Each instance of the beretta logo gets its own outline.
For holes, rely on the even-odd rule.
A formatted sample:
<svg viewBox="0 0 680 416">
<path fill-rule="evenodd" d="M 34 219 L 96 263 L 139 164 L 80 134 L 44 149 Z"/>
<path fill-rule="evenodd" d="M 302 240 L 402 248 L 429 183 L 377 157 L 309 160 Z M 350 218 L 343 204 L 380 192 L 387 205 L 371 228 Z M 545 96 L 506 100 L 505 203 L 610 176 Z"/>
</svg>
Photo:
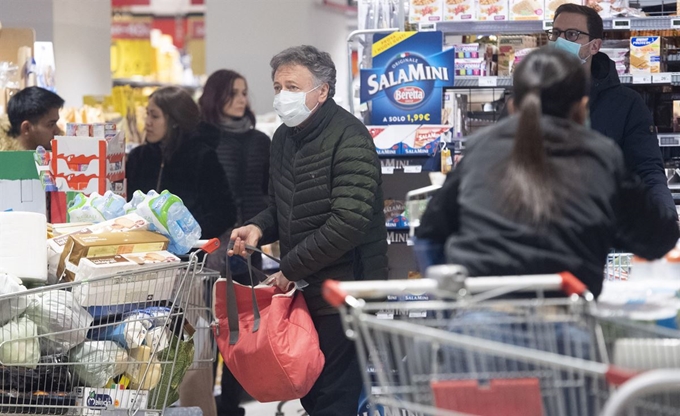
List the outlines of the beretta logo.
<svg viewBox="0 0 680 416">
<path fill-rule="evenodd" d="M 417 108 L 425 103 L 433 91 L 436 80 L 449 81 L 449 70 L 445 67 L 435 67 L 430 65 L 425 58 L 413 53 L 401 53 L 386 66 L 383 74 L 372 74 L 367 78 L 368 94 L 371 97 L 384 90 L 387 96 L 397 107 L 408 110 Z"/>
</svg>

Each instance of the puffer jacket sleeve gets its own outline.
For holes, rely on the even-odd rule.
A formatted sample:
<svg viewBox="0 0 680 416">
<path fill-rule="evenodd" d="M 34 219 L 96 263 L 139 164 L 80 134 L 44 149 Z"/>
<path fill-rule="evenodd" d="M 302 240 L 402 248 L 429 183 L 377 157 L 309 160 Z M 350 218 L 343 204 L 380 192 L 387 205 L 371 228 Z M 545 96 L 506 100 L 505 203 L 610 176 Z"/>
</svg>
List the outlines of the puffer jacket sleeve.
<svg viewBox="0 0 680 416">
<path fill-rule="evenodd" d="M 374 207 L 380 181 L 380 164 L 373 142 L 367 133 L 357 132 L 340 140 L 333 159 L 331 187 L 331 215 L 323 225 L 290 250 L 282 259 L 280 269 L 290 281 L 297 281 L 315 273 L 331 264 L 349 251 L 360 245 L 371 227 L 371 221 L 375 214 Z"/>
<path fill-rule="evenodd" d="M 627 165 L 639 176 L 649 190 L 652 201 L 668 210 L 670 214 L 677 216 L 673 199 L 667 184 L 667 180 L 664 171 L 663 160 L 654 128 L 654 124 L 651 116 L 640 96 L 636 94 L 625 123 L 625 130 L 623 138 L 622 148 Z"/>
</svg>

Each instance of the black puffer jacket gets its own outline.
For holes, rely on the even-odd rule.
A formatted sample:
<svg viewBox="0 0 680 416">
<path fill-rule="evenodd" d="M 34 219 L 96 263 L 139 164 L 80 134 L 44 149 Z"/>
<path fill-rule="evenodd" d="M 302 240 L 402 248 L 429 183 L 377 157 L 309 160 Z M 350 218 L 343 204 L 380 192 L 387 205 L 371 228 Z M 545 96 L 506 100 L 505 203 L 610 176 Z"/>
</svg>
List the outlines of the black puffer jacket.
<svg viewBox="0 0 680 416">
<path fill-rule="evenodd" d="M 203 239 L 218 237 L 235 223 L 236 213 L 225 174 L 215 155 L 215 148 L 220 133 L 218 128 L 207 124 L 200 124 L 199 129 L 181 144 L 170 161 L 165 163 L 161 171 L 162 149 L 160 144 L 144 144 L 132 150 L 128 157 L 126 168 L 128 198 L 132 198 L 133 191 L 140 190 L 146 193 L 153 188 L 159 192 L 166 189 L 175 195 L 179 196 L 200 225 Z M 160 190 L 156 188 L 160 178 Z"/>
<path fill-rule="evenodd" d="M 268 203 L 269 164 L 271 139 L 266 135 L 254 128 L 244 133 L 233 133 L 222 130 L 221 136 L 216 149 L 216 153 L 219 161 L 225 171 L 237 210 L 237 226 L 253 217 L 266 208 Z"/>
<path fill-rule="evenodd" d="M 304 280 L 310 284 L 303 292 L 309 308 L 313 314 L 324 314 L 333 311 L 321 296 L 321 284 L 326 279 L 350 280 L 387 279 L 386 234 L 383 210 L 380 164 L 373 141 L 365 126 L 353 116 L 329 99 L 311 117 L 302 129 L 281 126 L 273 137 L 270 162 L 269 207 L 249 222 L 263 230 L 263 244 L 279 240 L 282 254 L 281 270 L 288 279 L 294 281 Z"/>
<path fill-rule="evenodd" d="M 505 163 L 512 153 L 518 117 L 510 117 L 489 128 L 482 130 L 468 139 L 464 158 L 430 202 L 417 230 L 417 237 L 434 243 L 443 244 L 447 262 L 465 266 L 472 276 L 488 276 L 571 272 L 586 284 L 596 297 L 601 292 L 604 266 L 609 250 L 614 246 L 649 259 L 660 258 L 675 245 L 680 235 L 675 215 L 663 206 L 650 201 L 650 193 L 636 176 L 628 177 L 620 149 L 608 138 L 565 119 L 543 116 L 541 123 L 548 160 L 557 176 L 555 187 L 560 211 L 545 227 L 539 228 L 514 220 L 505 213 L 503 187 L 499 178 L 503 177 Z"/>
<path fill-rule="evenodd" d="M 590 98 L 590 107 L 592 128 L 602 134 L 613 139 L 622 148 L 626 165 L 634 172 L 639 175 L 649 190 L 652 198 L 655 202 L 666 207 L 671 213 L 676 213 L 675 205 L 667 184 L 662 157 L 651 113 L 638 93 L 624 86 L 620 82 L 614 63 L 604 53 L 598 53 L 593 58 L 591 71 L 592 75 Z"/>
</svg>

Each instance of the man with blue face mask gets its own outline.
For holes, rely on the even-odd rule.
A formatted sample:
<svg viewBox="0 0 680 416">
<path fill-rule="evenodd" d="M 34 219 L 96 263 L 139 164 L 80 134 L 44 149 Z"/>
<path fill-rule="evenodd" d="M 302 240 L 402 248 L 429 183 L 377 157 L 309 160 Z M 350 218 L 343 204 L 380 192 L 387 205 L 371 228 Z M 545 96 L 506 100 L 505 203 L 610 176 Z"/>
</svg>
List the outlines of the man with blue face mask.
<svg viewBox="0 0 680 416">
<path fill-rule="evenodd" d="M 273 135 L 270 155 L 269 207 L 232 233 L 234 248 L 228 255 L 247 255 L 245 245 L 254 246 L 279 241 L 281 249 L 281 271 L 273 275 L 274 284 L 283 290 L 293 283 L 307 282 L 302 290 L 319 338 L 319 344 L 325 358 L 324 369 L 310 392 L 300 402 L 311 416 L 356 416 L 362 384 L 362 378 L 354 344 L 345 335 L 338 311 L 325 302 L 321 294 L 321 285 L 326 279 L 353 280 L 387 279 L 387 237 L 383 211 L 384 205 L 381 187 L 381 169 L 374 142 L 366 127 L 358 119 L 334 102 L 336 71 L 330 55 L 311 46 L 287 48 L 271 60 L 275 110 L 284 123 Z"/>
<path fill-rule="evenodd" d="M 621 84 L 614 63 L 603 53 L 599 52 L 602 45 L 603 31 L 603 21 L 595 10 L 589 7 L 572 4 L 564 4 L 556 10 L 553 29 L 546 32 L 553 46 L 578 56 L 591 75 L 590 108 L 591 127 L 598 132 L 615 140 L 623 151 L 627 167 L 639 175 L 651 193 L 655 202 L 662 208 L 670 211 L 677 218 L 677 211 L 667 184 L 663 163 L 652 115 L 639 94 Z"/>
</svg>

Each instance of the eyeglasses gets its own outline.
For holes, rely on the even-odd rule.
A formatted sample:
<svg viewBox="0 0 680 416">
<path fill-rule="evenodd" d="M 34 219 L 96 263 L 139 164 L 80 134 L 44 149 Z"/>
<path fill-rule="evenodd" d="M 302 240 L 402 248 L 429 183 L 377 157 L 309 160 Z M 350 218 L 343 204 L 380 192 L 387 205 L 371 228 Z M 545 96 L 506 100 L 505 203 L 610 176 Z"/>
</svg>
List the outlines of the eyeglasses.
<svg viewBox="0 0 680 416">
<path fill-rule="evenodd" d="M 590 34 L 576 29 L 558 30 L 560 29 L 552 29 L 550 30 L 546 30 L 546 34 L 547 34 L 550 41 L 556 41 L 563 33 L 566 40 L 574 42 L 578 40 L 581 35 L 586 35 L 590 37 Z"/>
</svg>

